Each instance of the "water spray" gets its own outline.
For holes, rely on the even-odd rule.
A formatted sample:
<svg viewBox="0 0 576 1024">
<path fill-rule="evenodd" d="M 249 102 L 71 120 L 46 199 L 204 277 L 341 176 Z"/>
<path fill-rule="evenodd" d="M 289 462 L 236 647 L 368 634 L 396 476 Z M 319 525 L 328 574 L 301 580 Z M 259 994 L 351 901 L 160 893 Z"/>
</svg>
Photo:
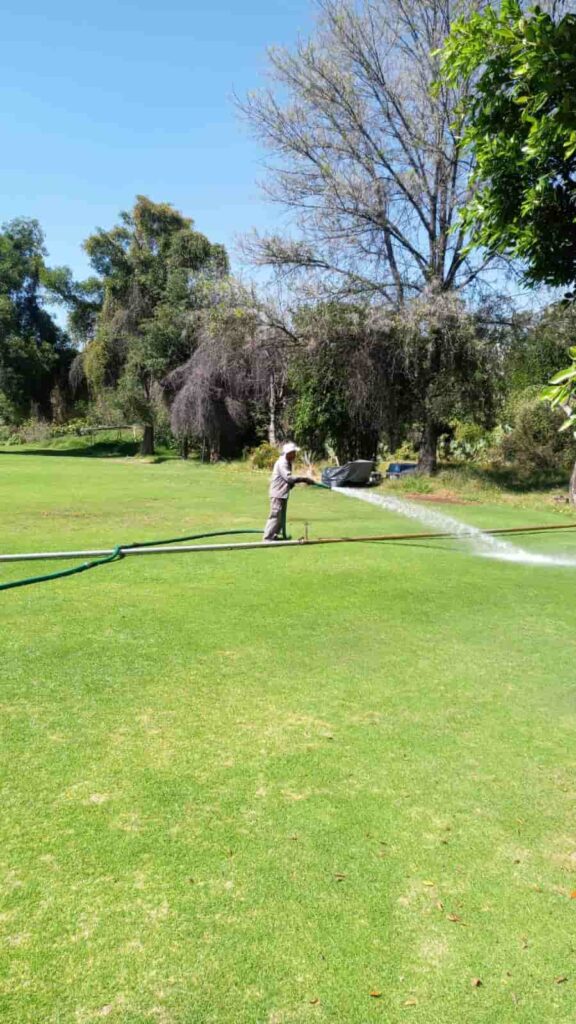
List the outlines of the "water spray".
<svg viewBox="0 0 576 1024">
<path fill-rule="evenodd" d="M 344 495 L 367 502 L 380 508 L 436 528 L 440 534 L 464 541 L 470 545 L 474 554 L 484 557 L 528 564 L 570 567 L 576 567 L 576 558 L 544 555 L 527 551 L 506 541 L 498 539 L 499 535 L 529 533 L 535 533 L 574 528 L 575 524 L 566 524 L 547 526 L 507 528 L 484 530 L 464 523 L 452 517 L 429 508 L 425 508 L 407 500 L 368 491 L 366 489 L 337 487 L 333 489 Z M 412 535 L 424 538 L 425 534 Z M 428 534 L 428 539 L 432 539 L 433 534 Z"/>
</svg>

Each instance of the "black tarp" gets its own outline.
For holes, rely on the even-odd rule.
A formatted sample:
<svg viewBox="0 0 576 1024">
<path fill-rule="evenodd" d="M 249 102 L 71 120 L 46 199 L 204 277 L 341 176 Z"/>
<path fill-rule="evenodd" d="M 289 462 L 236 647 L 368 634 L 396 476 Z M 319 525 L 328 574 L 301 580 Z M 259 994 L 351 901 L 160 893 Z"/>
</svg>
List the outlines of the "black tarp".
<svg viewBox="0 0 576 1024">
<path fill-rule="evenodd" d="M 357 460 L 338 467 L 326 468 L 322 473 L 322 482 L 329 487 L 356 486 L 365 486 L 369 484 L 371 475 L 374 469 L 374 462 L 369 460 Z"/>
</svg>

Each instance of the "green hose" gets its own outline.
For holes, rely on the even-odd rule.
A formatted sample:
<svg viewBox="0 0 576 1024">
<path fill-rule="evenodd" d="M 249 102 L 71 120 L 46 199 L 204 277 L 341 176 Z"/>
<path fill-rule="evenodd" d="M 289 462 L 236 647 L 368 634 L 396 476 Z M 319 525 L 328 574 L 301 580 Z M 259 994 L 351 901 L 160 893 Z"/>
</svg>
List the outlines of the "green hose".
<svg viewBox="0 0 576 1024">
<path fill-rule="evenodd" d="M 119 545 L 114 548 L 111 554 L 103 558 L 90 561 L 74 567 L 48 574 L 31 577 L 0 584 L 0 592 L 20 587 L 54 580 L 78 574 L 120 560 L 124 557 L 123 552 L 132 548 L 153 546 L 201 539 L 213 537 L 249 534 L 261 534 L 260 530 L 247 529 L 243 530 L 219 531 L 184 536 L 161 541 L 152 541 Z"/>
<path fill-rule="evenodd" d="M 250 529 L 243 529 L 241 530 L 217 531 L 193 535 L 190 535 L 162 540 L 157 540 L 139 543 L 134 543 L 126 545 L 122 545 L 123 550 L 138 547 L 144 547 L 164 545 L 192 540 L 223 536 L 250 534 L 261 534 L 262 530 Z"/>
<path fill-rule="evenodd" d="M 0 591 L 2 591 L 34 584 L 53 580 L 81 573 L 94 568 L 122 559 L 123 555 L 121 546 L 116 546 L 111 554 L 102 559 L 95 560 L 84 563 L 82 565 L 44 575 L 26 578 L 6 583 L 0 584 Z"/>
</svg>

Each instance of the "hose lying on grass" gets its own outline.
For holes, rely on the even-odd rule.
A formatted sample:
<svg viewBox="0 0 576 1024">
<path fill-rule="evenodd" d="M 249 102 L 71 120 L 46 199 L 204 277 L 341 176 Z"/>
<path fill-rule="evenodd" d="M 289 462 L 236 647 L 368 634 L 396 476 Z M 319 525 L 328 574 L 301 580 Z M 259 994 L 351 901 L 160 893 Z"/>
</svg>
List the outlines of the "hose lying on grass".
<svg viewBox="0 0 576 1024">
<path fill-rule="evenodd" d="M 217 531 L 174 538 L 163 541 L 150 541 L 117 546 L 111 550 L 94 552 L 86 551 L 51 552 L 5 555 L 0 555 L 0 563 L 28 560 L 66 559 L 96 555 L 102 556 L 77 566 L 49 574 L 31 577 L 0 584 L 0 591 L 7 590 L 75 575 L 120 560 L 129 555 L 184 553 L 224 550 L 271 550 L 287 547 L 305 547 L 332 544 L 405 541 L 458 538 L 460 534 L 449 532 L 409 533 L 332 538 L 309 539 L 307 536 L 298 540 L 288 540 L 276 542 L 255 542 L 235 544 L 211 544 L 188 546 L 175 546 L 186 541 L 218 537 L 261 534 L 261 530 L 251 529 Z M 575 529 L 576 523 L 552 525 L 502 528 L 483 531 L 490 535 L 524 534 Z"/>
<path fill-rule="evenodd" d="M 118 545 L 110 551 L 90 552 L 34 553 L 27 555 L 0 556 L 0 561 L 39 560 L 47 560 L 58 558 L 86 557 L 88 555 L 97 556 L 79 566 L 56 572 L 9 582 L 0 585 L 0 592 L 3 591 L 54 580 L 82 573 L 101 566 L 122 560 L 126 554 L 141 549 L 179 544 L 191 540 L 197 540 L 215 537 L 234 536 L 250 534 L 260 534 L 262 530 L 250 529 L 216 531 L 200 534 L 190 535 L 158 541 L 149 541 L 124 545 Z M 314 483 L 317 489 L 330 490 L 324 483 Z"/>
<path fill-rule="evenodd" d="M 251 529 L 244 530 L 218 531 L 173 538 L 162 541 L 149 541 L 124 545 L 117 545 L 112 551 L 104 553 L 104 557 L 91 560 L 80 565 L 48 574 L 21 579 L 0 584 L 0 591 L 7 590 L 75 575 L 123 559 L 126 553 L 134 549 L 142 549 L 159 545 L 172 545 L 191 540 L 198 540 L 207 538 L 245 534 L 258 534 L 262 531 Z M 50 559 L 50 553 L 41 553 L 37 556 L 31 555 L 34 560 L 43 558 Z M 77 557 L 77 553 L 69 552 L 62 552 L 59 557 Z M 20 560 L 16 557 L 4 556 L 4 560 Z M 23 561 L 25 556 L 21 557 Z"/>
</svg>

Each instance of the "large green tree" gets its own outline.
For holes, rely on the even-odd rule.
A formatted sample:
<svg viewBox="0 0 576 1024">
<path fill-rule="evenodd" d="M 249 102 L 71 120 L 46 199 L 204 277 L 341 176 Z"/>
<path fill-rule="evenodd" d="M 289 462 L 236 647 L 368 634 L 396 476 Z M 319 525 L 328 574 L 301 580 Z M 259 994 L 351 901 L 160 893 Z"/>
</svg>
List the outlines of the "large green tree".
<svg viewBox="0 0 576 1024">
<path fill-rule="evenodd" d="M 566 361 L 566 351 L 574 342 L 576 335 L 576 305 L 559 301 L 550 304 L 542 309 L 532 313 L 520 313 L 512 319 L 509 342 L 502 365 L 509 397 L 541 387 L 542 383 L 555 374 Z"/>
<path fill-rule="evenodd" d="M 316 457 L 323 457 L 332 448 L 340 464 L 356 458 L 375 459 L 383 434 L 392 449 L 402 440 L 402 430 L 411 412 L 411 398 L 403 360 L 398 358 L 397 342 L 391 322 L 374 311 L 358 305 L 333 302 L 300 308 L 293 319 L 300 344 L 294 348 L 289 366 L 289 382 L 291 389 L 290 412 L 296 439 Z"/>
<path fill-rule="evenodd" d="M 57 297 L 58 283 L 68 272 L 64 270 L 51 270 L 47 267 L 43 232 L 37 220 L 21 218 L 5 224 L 0 231 L 0 418 L 8 422 L 18 422 L 34 412 L 51 419 L 53 409 L 51 400 L 59 383 L 64 387 L 68 368 L 75 354 L 66 333 L 56 324 L 48 305 Z"/>
<path fill-rule="evenodd" d="M 443 57 L 443 83 L 460 89 L 462 81 L 473 81 L 474 87 L 461 102 L 461 112 L 466 125 L 463 140 L 476 165 L 471 181 L 473 196 L 462 216 L 463 226 L 471 231 L 472 244 L 522 260 L 528 282 L 573 288 L 576 281 L 576 15 L 570 11 L 557 17 L 534 6 L 526 14 L 518 0 L 504 0 L 499 8 L 488 7 L 455 24 L 445 45 Z M 576 347 L 570 347 L 572 365 L 554 376 L 542 396 L 565 413 L 564 429 L 576 428 Z M 576 502 L 576 465 L 570 483 L 571 500 Z M 572 289 L 566 299 L 575 299 Z"/>
<path fill-rule="evenodd" d="M 461 95 L 459 112 L 466 127 L 462 141 L 475 166 L 471 179 L 472 195 L 460 223 L 472 233 L 472 243 L 490 252 L 522 259 L 528 282 L 571 287 L 576 281 L 576 14 L 569 12 L 558 18 L 535 7 L 525 14 L 520 0 L 504 0 L 500 6 L 488 6 L 453 25 L 443 52 L 441 90 L 450 85 Z M 473 88 L 463 91 L 463 83 L 473 83 Z"/>
<path fill-rule="evenodd" d="M 189 358 L 195 346 L 195 320 L 191 314 L 203 305 L 211 281 L 227 274 L 228 262 L 224 247 L 212 243 L 202 234 L 194 230 L 193 222 L 166 203 L 159 204 L 139 195 L 132 210 L 121 214 L 119 224 L 109 230 L 100 229 L 86 241 L 85 247 L 101 288 L 102 304 L 93 327 L 94 333 L 86 348 L 84 362 L 86 375 L 93 390 L 114 389 L 125 414 L 144 426 L 142 452 L 150 455 L 154 450 L 154 429 L 157 412 L 159 383 L 169 371 Z M 92 329 L 90 306 L 85 304 L 83 311 L 88 328 Z"/>
</svg>

